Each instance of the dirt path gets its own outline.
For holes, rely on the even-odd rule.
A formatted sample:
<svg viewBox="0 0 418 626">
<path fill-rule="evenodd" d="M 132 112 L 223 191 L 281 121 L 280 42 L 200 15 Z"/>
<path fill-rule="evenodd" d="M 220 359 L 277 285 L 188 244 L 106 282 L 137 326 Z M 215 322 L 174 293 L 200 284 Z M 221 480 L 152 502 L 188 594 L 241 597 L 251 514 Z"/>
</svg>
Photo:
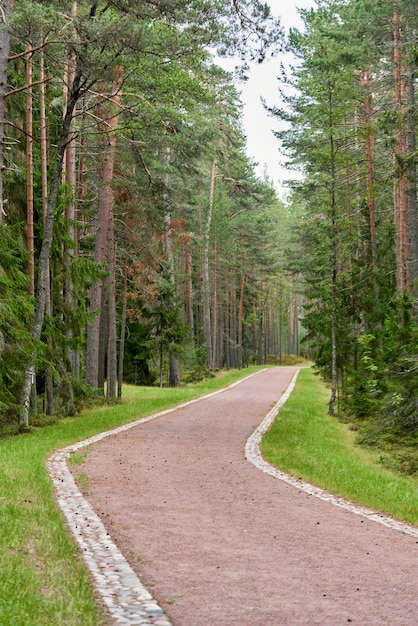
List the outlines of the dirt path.
<svg viewBox="0 0 418 626">
<path fill-rule="evenodd" d="M 418 543 L 416 538 L 387 528 L 322 501 L 259 471 L 244 459 L 245 442 L 289 384 L 295 368 L 269 369 L 222 393 L 93 444 L 81 469 L 88 477 L 90 487 L 88 497 L 113 538 L 143 582 L 163 608 L 174 626 L 256 626 L 339 625 L 351 622 L 360 625 L 412 626 L 418 623 Z"/>
</svg>

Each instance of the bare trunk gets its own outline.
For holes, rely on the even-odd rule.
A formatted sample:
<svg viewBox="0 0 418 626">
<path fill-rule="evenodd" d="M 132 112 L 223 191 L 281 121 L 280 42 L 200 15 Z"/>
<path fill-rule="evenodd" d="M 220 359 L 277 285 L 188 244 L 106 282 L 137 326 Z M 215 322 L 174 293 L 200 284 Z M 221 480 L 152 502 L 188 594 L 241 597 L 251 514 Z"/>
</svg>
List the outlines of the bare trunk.
<svg viewBox="0 0 418 626">
<path fill-rule="evenodd" d="M 373 155 L 374 151 L 374 134 L 372 128 L 372 97 L 370 87 L 371 74 L 370 70 L 363 71 L 362 82 L 365 93 L 363 108 L 364 115 L 365 137 L 366 167 L 366 196 L 369 215 L 369 226 L 374 289 L 377 300 L 379 296 L 379 286 L 377 278 L 378 267 L 377 264 L 377 247 L 376 224 L 375 176 L 374 171 Z"/>
<path fill-rule="evenodd" d="M 223 321 L 224 333 L 224 342 L 225 364 L 226 368 L 229 370 L 231 366 L 230 341 L 230 331 L 229 324 L 230 320 L 229 318 L 230 296 L 229 292 L 227 289 L 225 306 L 223 314 L 224 322 Z"/>
<path fill-rule="evenodd" d="M 38 272 L 36 288 L 34 321 L 31 330 L 34 340 L 40 340 L 44 319 L 47 288 L 47 283 L 49 276 L 49 261 L 55 217 L 55 211 L 63 165 L 63 161 L 71 122 L 75 106 L 80 96 L 81 88 L 81 72 L 77 72 L 72 89 L 63 122 L 51 180 L 45 224 L 38 266 Z M 29 422 L 29 401 L 34 372 L 34 358 L 26 368 L 22 385 L 21 399 L 20 401 L 21 409 L 18 422 L 27 426 Z"/>
<path fill-rule="evenodd" d="M 238 352 L 237 329 L 237 300 L 236 285 L 235 274 L 231 274 L 231 279 L 230 287 L 231 295 L 230 323 L 230 334 L 231 356 L 231 366 L 234 368 L 238 368 Z"/>
<path fill-rule="evenodd" d="M 32 56 L 31 49 L 28 47 L 26 62 L 26 130 L 26 192 L 27 214 L 27 221 L 26 225 L 27 237 L 28 263 L 29 287 L 29 293 L 34 296 L 35 290 L 35 271 L 34 248 L 34 218 L 33 195 L 33 104 L 32 100 L 33 96 L 32 86 Z"/>
<path fill-rule="evenodd" d="M 68 310 L 75 309 L 76 296 L 74 292 L 74 286 L 71 277 L 71 273 L 72 257 L 77 254 L 76 243 L 77 238 L 76 225 L 76 207 L 77 187 L 76 164 L 76 143 L 75 138 L 76 132 L 75 117 L 71 123 L 69 138 L 64 161 L 64 179 L 70 190 L 70 198 L 65 208 L 65 214 L 68 226 L 68 233 L 69 237 L 74 244 L 66 248 L 65 253 L 66 276 L 65 291 L 64 295 Z M 75 65 L 75 61 L 74 57 L 70 57 L 67 62 L 65 86 L 65 93 L 66 99 L 74 79 Z M 72 372 L 75 376 L 79 376 L 79 356 L 78 351 L 72 348 L 67 348 L 67 356 L 71 366 Z M 72 1 L 71 16 L 74 20 L 77 14 L 77 0 Z M 70 338 L 74 335 L 70 327 L 67 331 L 67 337 Z"/>
<path fill-rule="evenodd" d="M 6 108 L 5 95 L 7 91 L 7 84 L 8 62 L 10 51 L 10 45 L 11 39 L 8 24 L 13 12 L 13 0 L 3 0 L 2 5 L 2 11 L 0 11 L 0 224 L 2 223 L 5 210 L 6 199 L 4 198 L 3 183 L 4 157 L 5 127 L 5 116 Z"/>
<path fill-rule="evenodd" d="M 293 352 L 297 357 L 299 354 L 299 313 L 298 315 L 299 307 L 299 299 L 297 291 L 295 291 L 294 298 L 294 311 L 293 326 L 294 348 Z"/>
<path fill-rule="evenodd" d="M 263 364 L 263 338 L 264 316 L 264 309 L 263 304 L 261 301 L 259 305 L 258 326 L 258 335 L 257 339 L 258 339 L 257 345 L 258 359 L 258 364 L 261 365 Z"/>
<path fill-rule="evenodd" d="M 212 301 L 211 308 L 212 314 L 211 318 L 212 322 L 211 332 L 212 342 L 212 354 L 213 368 L 215 369 L 219 367 L 218 358 L 218 290 L 217 257 L 216 237 L 215 236 L 213 259 L 213 269 L 212 276 L 213 274 L 212 287 Z"/>
<path fill-rule="evenodd" d="M 337 397 L 338 376 L 337 365 L 337 288 L 336 284 L 337 280 L 337 263 L 336 244 L 333 239 L 332 244 L 331 258 L 332 268 L 332 286 L 331 309 L 331 394 L 329 402 L 328 411 L 328 415 L 334 415 L 335 411 L 335 405 Z M 333 230 L 334 228 L 334 219 L 333 221 Z"/>
<path fill-rule="evenodd" d="M 106 124 L 106 149 L 103 165 L 99 168 L 98 185 L 98 200 L 94 260 L 100 264 L 107 263 L 109 223 L 110 216 L 113 209 L 113 191 L 111 185 L 113 178 L 116 143 L 116 131 L 118 124 L 118 116 L 116 111 L 120 104 L 121 96 L 120 90 L 122 82 L 122 71 L 119 69 L 113 85 L 113 94 L 111 101 L 114 106 L 107 109 L 102 113 L 99 106 L 99 112 L 102 117 L 107 117 Z M 105 354 L 106 350 L 100 350 L 101 343 L 107 345 L 107 329 L 101 328 L 101 315 L 98 314 L 93 323 L 89 326 L 87 334 L 86 379 L 90 385 L 103 391 L 103 383 L 99 374 L 103 365 L 101 355 Z M 92 285 L 90 297 L 90 311 L 100 311 L 102 305 L 104 284 L 101 278 Z"/>
<path fill-rule="evenodd" d="M 180 386 L 180 375 L 179 362 L 176 354 L 171 350 L 169 353 L 169 383 L 168 383 L 170 387 L 176 387 Z"/>
<path fill-rule="evenodd" d="M 117 395 L 120 400 L 122 397 L 123 378 L 124 364 L 124 351 L 126 330 L 127 308 L 127 297 L 128 293 L 127 286 L 127 281 L 128 271 L 127 262 L 125 262 L 123 281 L 122 307 L 121 322 L 121 326 L 119 346 L 118 373 L 118 390 Z"/>
<path fill-rule="evenodd" d="M 218 298 L 218 312 L 217 316 L 218 320 L 218 327 L 217 356 L 218 368 L 223 368 L 225 363 L 224 337 L 224 319 L 223 312 L 225 304 L 225 298 L 222 291 L 220 291 L 220 296 L 222 296 Z"/>
<path fill-rule="evenodd" d="M 188 324 L 189 330 L 189 336 L 192 337 L 194 336 L 194 321 L 193 298 L 193 293 L 192 270 L 192 252 L 189 245 L 187 245 L 186 254 L 186 281 L 187 279 L 186 288 L 186 316 Z"/>
<path fill-rule="evenodd" d="M 175 276 L 174 259 L 172 241 L 171 216 L 169 208 L 168 195 L 169 176 L 168 169 L 170 162 L 170 148 L 167 146 L 165 154 L 165 170 L 163 178 L 163 181 L 166 188 L 165 201 L 165 227 L 164 238 L 165 250 L 167 258 L 169 277 L 174 290 L 175 287 Z M 169 387 L 176 387 L 180 385 L 180 367 L 178 358 L 173 348 L 169 348 Z M 173 302 L 168 305 L 172 306 Z"/>
<path fill-rule="evenodd" d="M 26 227 L 29 283 L 28 290 L 32 297 L 35 293 L 35 256 L 34 233 L 34 193 L 33 170 L 33 100 L 32 77 L 33 72 L 32 59 L 32 51 L 30 46 L 27 47 L 26 70 L 26 169 L 26 198 L 27 212 Z M 31 403 L 33 413 L 37 414 L 37 408 L 36 385 L 33 383 Z M 36 377 L 35 369 L 32 378 Z"/>
<path fill-rule="evenodd" d="M 210 242 L 210 235 L 213 207 L 216 170 L 216 160 L 213 158 L 211 169 L 209 193 L 208 208 L 204 229 L 203 252 L 203 280 L 204 302 L 204 331 L 207 356 L 207 362 L 209 367 L 213 372 L 214 366 L 212 348 L 211 306 L 211 293 L 210 270 L 209 256 Z"/>
<path fill-rule="evenodd" d="M 238 312 L 238 335 L 237 339 L 238 343 L 238 361 L 237 366 L 240 370 L 243 366 L 243 313 L 244 297 L 245 279 L 245 275 L 243 271 L 240 280 L 240 292 Z"/>
<path fill-rule="evenodd" d="M 47 174 L 49 157 L 48 150 L 47 130 L 46 109 L 46 79 L 44 63 L 44 52 L 42 48 L 39 53 L 40 81 L 39 89 L 40 101 L 40 145 L 41 167 L 41 187 L 43 228 L 45 228 L 48 199 L 48 178 Z M 53 415 L 55 411 L 54 402 L 54 388 L 53 375 L 48 367 L 45 376 L 45 390 L 46 412 L 49 415 Z M 46 288 L 46 296 L 45 311 L 47 315 L 52 315 L 51 301 L 50 270 L 48 259 L 48 264 Z M 48 344 L 52 347 L 52 341 L 48 338 Z"/>
<path fill-rule="evenodd" d="M 280 366 L 282 364 L 283 350 L 283 324 L 282 320 L 283 310 L 283 291 L 282 288 L 279 297 L 279 362 Z"/>
<path fill-rule="evenodd" d="M 407 83 L 408 137 L 408 148 L 409 168 L 408 173 L 409 187 L 408 220 L 410 237 L 411 277 L 412 290 L 416 296 L 418 293 L 418 213 L 417 190 L 417 160 L 416 153 L 417 149 L 416 138 L 416 113 L 415 84 L 414 73 L 416 69 L 416 65 L 413 66 L 409 65 L 407 71 Z"/>
<path fill-rule="evenodd" d="M 108 339 L 107 362 L 107 378 L 106 399 L 112 399 L 116 397 L 117 369 L 116 314 L 116 260 L 114 234 L 114 223 L 113 214 L 111 211 L 109 219 L 109 233 L 108 237 L 109 249 L 109 300 Z"/>
<path fill-rule="evenodd" d="M 329 118 L 330 140 L 331 189 L 331 394 L 328 407 L 328 411 L 329 415 L 334 415 L 335 411 L 335 405 L 337 400 L 338 380 L 337 353 L 337 280 L 338 276 L 337 235 L 338 231 L 337 216 L 336 194 L 335 190 L 336 184 L 336 174 L 334 128 L 333 111 L 332 86 L 329 82 Z"/>
<path fill-rule="evenodd" d="M 396 9 L 393 15 L 393 49 L 394 101 L 395 111 L 397 115 L 395 135 L 395 164 L 394 199 L 396 238 L 397 284 L 398 293 L 411 290 L 411 281 L 409 259 L 408 214 L 408 177 L 405 165 L 405 159 L 407 155 L 408 143 L 406 125 L 406 71 L 401 52 L 401 21 L 399 11 Z"/>
<path fill-rule="evenodd" d="M 159 387 L 162 388 L 163 386 L 163 346 L 162 341 L 160 341 L 159 348 Z"/>
</svg>

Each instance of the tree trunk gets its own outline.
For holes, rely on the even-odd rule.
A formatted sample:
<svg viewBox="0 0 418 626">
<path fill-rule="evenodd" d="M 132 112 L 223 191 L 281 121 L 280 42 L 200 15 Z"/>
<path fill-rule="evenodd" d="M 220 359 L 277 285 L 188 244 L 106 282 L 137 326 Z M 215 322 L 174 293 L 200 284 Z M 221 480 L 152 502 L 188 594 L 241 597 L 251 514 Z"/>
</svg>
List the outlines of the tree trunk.
<svg viewBox="0 0 418 626">
<path fill-rule="evenodd" d="M 35 291 L 35 270 L 34 247 L 34 232 L 33 179 L 33 105 L 32 74 L 32 52 L 30 47 L 27 48 L 26 69 L 26 193 L 27 215 L 26 227 L 28 258 L 29 292 L 33 297 Z"/>
<path fill-rule="evenodd" d="M 218 297 L 218 312 L 217 316 L 218 320 L 218 329 L 217 336 L 218 334 L 217 349 L 217 365 L 219 369 L 223 368 L 225 363 L 224 336 L 224 317 L 223 312 L 225 304 L 225 298 L 222 291 L 222 297 Z"/>
<path fill-rule="evenodd" d="M 337 216 L 336 193 L 336 173 L 334 129 L 333 110 L 332 85 L 328 82 L 329 103 L 329 119 L 330 141 L 329 147 L 330 151 L 331 187 L 331 288 L 331 394 L 328 407 L 328 415 L 334 415 L 335 411 L 335 405 L 337 400 L 338 380 L 337 355 L 337 280 L 338 276 L 337 235 L 338 231 Z"/>
<path fill-rule="evenodd" d="M 41 182 L 42 212 L 43 228 L 45 228 L 48 199 L 48 175 L 47 175 L 49 160 L 46 111 L 46 79 L 44 61 L 44 51 L 42 48 L 39 53 L 39 68 L 40 72 L 39 76 L 40 82 L 39 88 L 40 112 L 40 132 Z M 55 411 L 54 400 L 54 386 L 53 375 L 49 367 L 45 374 L 45 392 L 46 414 L 53 415 Z M 48 264 L 46 290 L 46 298 L 45 311 L 47 315 L 52 315 L 51 300 L 50 271 L 48 259 Z M 52 340 L 48 337 L 47 341 L 52 352 Z"/>
<path fill-rule="evenodd" d="M 219 367 L 218 360 L 218 290 L 217 256 L 216 234 L 214 238 L 213 255 L 212 289 L 211 310 L 212 313 L 211 318 L 212 356 L 213 368 L 216 369 Z"/>
<path fill-rule="evenodd" d="M 109 313 L 108 330 L 107 371 L 107 378 L 106 399 L 112 399 L 116 397 L 117 369 L 117 352 L 116 329 L 116 260 L 114 234 L 114 223 L 113 214 L 111 211 L 109 219 L 109 233 L 108 237 L 109 249 L 109 304 L 108 309 Z"/>
<path fill-rule="evenodd" d="M 283 324 L 282 320 L 283 312 L 283 289 L 280 289 L 279 300 L 279 362 L 280 366 L 282 364 L 283 350 Z"/>
<path fill-rule="evenodd" d="M 3 183 L 4 157 L 5 131 L 5 120 L 6 106 L 5 97 L 7 90 L 8 61 L 10 53 L 10 45 L 11 39 L 8 24 L 13 12 L 13 0 L 3 0 L 2 5 L 2 9 L 0 12 L 0 224 L 2 223 L 5 212 L 4 208 L 7 200 L 4 198 Z"/>
<path fill-rule="evenodd" d="M 396 236 L 397 285 L 398 293 L 411 290 L 411 281 L 409 259 L 408 214 L 408 174 L 405 162 L 408 146 L 406 123 L 407 125 L 406 104 L 406 70 L 403 60 L 401 49 L 401 36 L 402 28 L 399 10 L 396 8 L 392 18 L 393 32 L 393 64 L 394 86 L 394 106 L 396 115 L 395 144 L 394 152 L 395 156 L 394 201 Z"/>
<path fill-rule="evenodd" d="M 242 271 L 240 279 L 240 291 L 238 311 L 238 334 L 237 341 L 238 345 L 237 364 L 238 369 L 242 369 L 243 365 L 243 317 L 244 297 L 245 279 L 245 275 Z"/>
<path fill-rule="evenodd" d="M 168 383 L 170 387 L 176 387 L 180 386 L 180 375 L 179 362 L 176 354 L 171 350 L 169 352 L 169 379 Z"/>
<path fill-rule="evenodd" d="M 231 367 L 230 338 L 230 330 L 229 326 L 230 320 L 229 312 L 230 302 L 230 293 L 227 289 L 225 305 L 223 313 L 224 320 L 223 324 L 224 332 L 224 344 L 225 366 L 228 371 Z"/>
<path fill-rule="evenodd" d="M 238 348 L 237 325 L 237 290 L 235 273 L 231 273 L 231 278 L 230 286 L 231 298 L 230 323 L 230 334 L 231 356 L 231 365 L 234 369 L 238 368 Z"/>
<path fill-rule="evenodd" d="M 103 264 L 107 262 L 109 224 L 110 216 L 113 209 L 113 195 L 112 184 L 114 168 L 114 160 L 117 140 L 116 131 L 118 124 L 118 116 L 116 111 L 120 104 L 121 96 L 120 90 L 122 83 L 122 72 L 119 67 L 113 86 L 113 95 L 110 100 L 114 106 L 104 107 L 99 107 L 99 117 L 105 121 L 106 127 L 106 149 L 103 165 L 99 167 L 98 180 L 98 201 L 96 227 L 96 237 L 94 259 L 97 263 Z M 103 382 L 99 373 L 103 365 L 101 356 L 107 352 L 107 330 L 101 324 L 101 316 L 99 313 L 89 327 L 87 333 L 86 379 L 89 384 L 103 392 Z M 91 288 L 90 301 L 90 311 L 101 311 L 104 286 L 103 279 L 97 279 Z M 100 345 L 105 343 L 106 349 L 101 351 Z M 102 131 L 105 123 L 101 123 Z"/>
<path fill-rule="evenodd" d="M 259 307 L 258 326 L 258 345 L 257 349 L 258 355 L 258 365 L 263 365 L 263 339 L 264 317 L 264 307 L 262 302 L 260 301 Z"/>
<path fill-rule="evenodd" d="M 170 148 L 167 146 L 165 154 L 165 169 L 163 181 L 166 188 L 165 199 L 166 210 L 165 217 L 165 226 L 164 239 L 165 249 L 168 265 L 169 278 L 174 290 L 176 282 L 172 241 L 171 216 L 169 209 L 168 193 L 169 177 L 168 169 L 170 162 Z M 178 358 L 173 348 L 169 348 L 169 387 L 176 387 L 180 385 L 180 367 Z M 174 303 L 170 303 L 169 306 L 174 306 Z"/>
<path fill-rule="evenodd" d="M 29 283 L 28 290 L 31 296 L 35 296 L 35 265 L 34 220 L 34 191 L 33 168 L 33 92 L 32 83 L 33 79 L 32 50 L 30 46 L 27 47 L 26 68 L 26 200 L 27 210 L 26 227 Z M 37 402 L 36 385 L 33 383 L 31 403 L 33 413 L 37 414 Z M 36 379 L 35 369 L 31 377 Z"/>
<path fill-rule="evenodd" d="M 122 397 L 123 376 L 124 364 L 124 353 L 126 329 L 127 309 L 127 301 L 128 291 L 127 287 L 128 267 L 127 261 L 125 261 L 123 280 L 122 308 L 121 321 L 121 327 L 119 345 L 118 374 L 118 390 L 117 395 L 120 400 Z"/>
<path fill-rule="evenodd" d="M 163 345 L 162 341 L 160 341 L 159 348 L 159 387 L 162 388 L 163 386 Z"/>
<path fill-rule="evenodd" d="M 69 238 L 74 242 L 74 246 L 67 247 L 65 251 L 66 279 L 64 290 L 65 301 L 69 310 L 74 309 L 76 305 L 76 296 L 74 292 L 74 286 L 71 277 L 71 268 L 73 256 L 77 254 L 76 244 L 77 238 L 77 233 L 75 224 L 76 218 L 77 181 L 76 168 L 76 136 L 75 117 L 71 123 L 68 145 L 66 151 L 64 163 L 64 179 L 70 190 L 70 198 L 65 208 L 65 216 L 67 221 Z M 67 63 L 65 84 L 65 94 L 66 100 L 74 78 L 75 64 L 75 57 L 70 57 Z M 67 356 L 70 363 L 72 372 L 74 376 L 79 376 L 79 355 L 78 351 L 72 348 L 67 348 Z M 77 14 L 77 0 L 72 1 L 71 16 L 74 20 Z M 67 328 L 67 337 L 71 338 L 73 334 L 72 328 Z M 76 39 L 75 33 L 73 38 Z"/>
<path fill-rule="evenodd" d="M 63 161 L 73 113 L 81 92 L 81 71 L 77 71 L 66 110 L 61 129 L 60 137 L 51 179 L 45 225 L 42 242 L 38 265 L 38 272 L 36 288 L 34 319 L 31 329 L 32 336 L 38 341 L 41 336 L 44 319 L 47 289 L 46 285 L 49 277 L 49 262 L 58 193 L 63 166 Z M 25 370 L 21 393 L 19 423 L 26 426 L 29 422 L 29 403 L 31 388 L 34 381 L 35 356 Z"/>
<path fill-rule="evenodd" d="M 293 326 L 294 348 L 293 352 L 297 357 L 299 354 L 299 313 L 298 315 L 299 309 L 299 302 L 298 293 L 295 289 L 294 300 L 294 311 Z"/>
<path fill-rule="evenodd" d="M 186 317 L 189 329 L 189 335 L 192 339 L 194 336 L 194 320 L 193 297 L 193 286 L 192 271 L 193 267 L 192 263 L 193 259 L 190 244 L 187 244 L 186 253 Z"/>
<path fill-rule="evenodd" d="M 417 66 L 416 64 L 407 66 L 407 83 L 408 137 L 408 152 L 409 166 L 408 170 L 409 190 L 408 215 L 408 228 L 410 235 L 410 253 L 411 261 L 410 268 L 412 289 L 415 296 L 418 295 L 418 213 L 417 190 L 417 158 L 416 154 L 417 150 L 416 135 L 417 130 L 416 117 L 415 82 L 414 74 Z"/>
<path fill-rule="evenodd" d="M 209 253 L 210 247 L 210 233 L 213 208 L 214 194 L 216 171 L 216 160 L 213 158 L 211 169 L 209 193 L 208 208 L 204 229 L 203 242 L 203 280 L 204 302 L 204 331 L 207 356 L 207 363 L 212 372 L 214 367 L 212 348 L 211 306 L 211 294 L 210 271 Z"/>
<path fill-rule="evenodd" d="M 373 275 L 373 283 L 377 301 L 379 297 L 379 285 L 377 277 L 378 270 L 377 259 L 376 213 L 375 186 L 375 181 L 373 157 L 374 147 L 374 134 L 372 128 L 372 95 L 370 89 L 371 74 L 370 70 L 364 70 L 362 76 L 362 84 L 365 91 L 365 96 L 363 106 L 364 117 L 365 137 L 366 169 L 366 197 L 369 215 L 369 226 L 371 249 L 371 255 Z"/>
</svg>

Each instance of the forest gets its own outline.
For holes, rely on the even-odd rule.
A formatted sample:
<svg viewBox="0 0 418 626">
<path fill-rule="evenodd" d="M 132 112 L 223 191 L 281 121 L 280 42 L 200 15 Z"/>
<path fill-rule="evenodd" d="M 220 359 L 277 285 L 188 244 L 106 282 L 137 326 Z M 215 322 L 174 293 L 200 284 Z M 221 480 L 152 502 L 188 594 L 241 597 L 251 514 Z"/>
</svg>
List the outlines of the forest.
<svg viewBox="0 0 418 626">
<path fill-rule="evenodd" d="M 416 3 L 411 0 L 318 0 L 314 9 L 300 11 L 304 28 L 285 33 L 265 3 L 252 0 L 141 0 L 2 0 L 0 18 L 0 432 L 25 428 L 49 417 L 74 415 L 88 399 L 120 400 L 124 384 L 176 386 L 210 376 L 221 369 L 290 362 L 300 355 L 310 359 L 330 386 L 329 411 L 357 425 L 365 442 L 401 440 L 406 448 L 416 447 L 418 428 L 418 307 L 417 110 L 415 100 L 418 58 Z M 283 122 L 276 145 L 296 173 L 285 199 L 279 198 L 271 180 L 255 175 L 255 165 L 247 155 L 239 87 L 249 63 L 273 55 L 277 63 L 277 105 L 265 103 L 266 112 Z M 235 73 L 224 71 L 218 61 L 224 55 L 239 60 Z M 280 56 L 287 48 L 296 58 L 291 71 L 283 69 Z M 403 460 L 407 472 L 416 471 L 410 456 Z"/>
</svg>

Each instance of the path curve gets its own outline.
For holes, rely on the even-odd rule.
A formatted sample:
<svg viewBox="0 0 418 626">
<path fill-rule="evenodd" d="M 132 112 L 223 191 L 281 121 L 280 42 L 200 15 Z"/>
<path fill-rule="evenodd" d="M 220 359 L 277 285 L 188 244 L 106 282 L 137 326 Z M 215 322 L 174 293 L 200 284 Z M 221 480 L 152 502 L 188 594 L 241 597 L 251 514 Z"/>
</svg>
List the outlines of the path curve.
<svg viewBox="0 0 418 626">
<path fill-rule="evenodd" d="M 96 575 L 114 623 L 195 626 L 337 625 L 349 622 L 371 625 L 409 626 L 417 623 L 418 544 L 413 527 L 388 528 L 368 518 L 366 509 L 358 515 L 327 500 L 327 494 L 306 492 L 305 485 L 285 483 L 286 475 L 272 476 L 246 462 L 244 452 L 251 457 L 256 431 L 266 414 L 275 415 L 278 400 L 290 383 L 296 368 L 275 368 L 264 371 L 221 393 L 166 413 L 162 419 L 142 420 L 102 439 L 95 437 L 82 471 L 89 477 L 89 504 L 76 494 L 69 496 L 87 509 L 89 520 L 97 513 L 106 524 L 93 532 L 93 545 L 102 550 L 102 561 L 114 550 L 119 564 L 106 566 L 114 571 L 109 583 L 103 571 Z M 116 603 L 119 584 L 128 596 L 128 613 Z M 92 572 L 99 569 L 92 547 L 83 545 Z M 73 513 L 71 524 L 79 535 L 85 533 L 86 523 L 80 525 Z M 61 465 L 54 478 L 56 486 L 64 485 Z M 64 511 L 69 499 L 60 492 L 60 504 Z M 50 462 L 51 474 L 59 460 L 56 454 Z M 125 555 L 132 567 L 127 566 L 117 548 Z M 57 454 L 65 460 L 69 448 Z M 146 585 L 152 596 L 140 584 L 136 574 Z"/>
</svg>

